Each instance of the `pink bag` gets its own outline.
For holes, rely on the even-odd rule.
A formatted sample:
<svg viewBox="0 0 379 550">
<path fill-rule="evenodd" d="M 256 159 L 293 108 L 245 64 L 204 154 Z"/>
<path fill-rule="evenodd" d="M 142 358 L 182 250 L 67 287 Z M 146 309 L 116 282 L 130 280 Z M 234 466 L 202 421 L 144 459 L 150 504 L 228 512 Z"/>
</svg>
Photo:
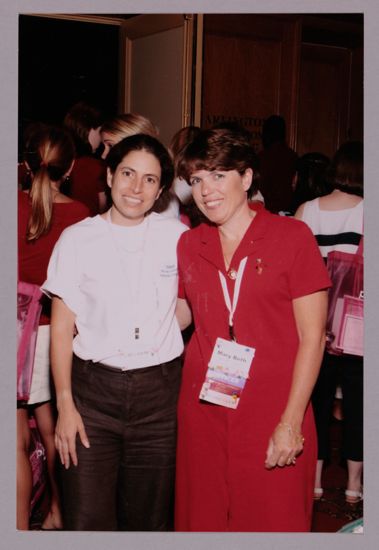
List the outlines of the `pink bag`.
<svg viewBox="0 0 379 550">
<path fill-rule="evenodd" d="M 29 398 L 34 361 L 35 348 L 40 315 L 42 306 L 40 300 L 42 293 L 39 287 L 33 284 L 19 281 L 17 291 L 17 341 L 18 345 L 17 350 L 17 400 L 27 402 Z"/>
<path fill-rule="evenodd" d="M 363 329 L 364 325 L 363 304 L 363 236 L 356 254 L 334 251 L 329 253 L 327 259 L 327 267 L 332 283 L 328 296 L 328 314 L 326 330 L 327 336 L 326 348 L 329 353 L 339 355 L 344 353 L 363 356 Z"/>
<path fill-rule="evenodd" d="M 30 508 L 32 513 L 34 508 L 36 508 L 46 488 L 46 450 L 42 443 L 41 438 L 36 423 L 35 418 L 32 416 L 29 420 L 29 424 L 31 433 L 31 446 L 29 454 L 29 459 L 32 470 L 32 482 L 33 484 L 31 502 Z"/>
</svg>

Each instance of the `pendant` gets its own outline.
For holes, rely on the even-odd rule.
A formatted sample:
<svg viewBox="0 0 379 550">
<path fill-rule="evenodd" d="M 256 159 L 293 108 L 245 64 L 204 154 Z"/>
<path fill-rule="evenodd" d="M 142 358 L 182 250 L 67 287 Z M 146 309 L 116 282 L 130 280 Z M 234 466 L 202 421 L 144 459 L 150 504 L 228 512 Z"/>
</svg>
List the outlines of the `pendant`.
<svg viewBox="0 0 379 550">
<path fill-rule="evenodd" d="M 229 278 L 233 280 L 235 280 L 237 277 L 237 272 L 234 268 L 230 268 L 227 273 Z"/>
<path fill-rule="evenodd" d="M 138 327 L 137 326 L 134 330 L 134 337 L 135 339 L 139 339 L 139 335 L 140 331 Z"/>
</svg>

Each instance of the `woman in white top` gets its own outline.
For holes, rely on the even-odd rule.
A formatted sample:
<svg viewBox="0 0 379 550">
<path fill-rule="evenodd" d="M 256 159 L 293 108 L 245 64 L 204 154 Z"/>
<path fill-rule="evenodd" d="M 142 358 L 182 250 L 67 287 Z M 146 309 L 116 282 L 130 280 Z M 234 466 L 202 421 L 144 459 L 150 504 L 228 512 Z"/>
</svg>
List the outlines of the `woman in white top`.
<svg viewBox="0 0 379 550">
<path fill-rule="evenodd" d="M 123 113 L 116 116 L 105 121 L 101 128 L 101 138 L 104 149 L 101 158 L 106 159 L 112 147 L 121 140 L 127 137 L 140 133 L 149 135 L 158 138 L 159 136 L 159 129 L 147 118 L 142 115 L 135 113 Z M 171 192 L 166 195 L 166 200 L 160 203 L 158 212 L 163 214 L 168 217 L 179 217 L 179 201 L 174 192 Z"/>
<path fill-rule="evenodd" d="M 176 404 L 181 375 L 182 336 L 174 311 L 181 312 L 177 302 L 177 273 L 176 244 L 180 236 L 187 228 L 176 219 L 164 217 L 152 211 L 168 191 L 173 178 L 173 169 L 169 154 L 156 138 L 138 133 L 121 141 L 107 155 L 107 181 L 111 190 L 113 205 L 106 213 L 85 220 L 64 231 L 52 254 L 44 290 L 53 296 L 51 331 L 52 370 L 56 389 L 58 414 L 55 439 L 63 467 L 63 508 L 64 528 L 70 530 L 167 530 L 171 527 L 176 437 Z"/>
<path fill-rule="evenodd" d="M 346 502 L 354 504 L 362 500 L 363 443 L 363 361 L 361 357 L 350 355 L 334 356 L 326 352 L 312 399 L 316 420 L 319 447 L 314 496 L 318 500 L 323 494 L 321 479 L 324 461 L 329 458 L 329 425 L 335 392 L 336 383 L 340 383 L 342 389 L 344 422 L 342 451 L 343 457 L 347 460 L 348 474 L 347 488 L 345 492 Z M 322 255 L 325 261 L 329 252 L 335 250 L 356 254 L 363 232 L 363 144 L 359 142 L 347 142 L 340 147 L 332 160 L 328 179 L 333 191 L 329 194 L 304 203 L 298 209 L 295 216 L 307 223 L 316 237 Z"/>
</svg>

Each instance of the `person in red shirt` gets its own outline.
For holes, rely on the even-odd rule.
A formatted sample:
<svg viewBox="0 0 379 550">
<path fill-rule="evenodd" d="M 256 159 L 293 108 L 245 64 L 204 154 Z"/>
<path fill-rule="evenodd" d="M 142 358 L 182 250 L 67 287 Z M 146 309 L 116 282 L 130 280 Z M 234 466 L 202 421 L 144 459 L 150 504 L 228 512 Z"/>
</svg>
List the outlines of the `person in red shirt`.
<svg viewBox="0 0 379 550">
<path fill-rule="evenodd" d="M 293 219 L 273 214 L 262 208 L 256 211 L 249 208 L 247 193 L 253 182 L 253 151 L 243 133 L 232 129 L 204 130 L 186 149 L 178 167 L 178 174 L 190 182 L 195 202 L 208 221 L 183 234 L 178 242 L 179 302 L 187 300 L 188 314 L 192 313 L 195 329 L 187 348 L 178 405 L 178 427 L 175 530 L 180 531 L 225 531 L 282 532 L 309 531 L 311 527 L 315 467 L 317 456 L 315 425 L 310 404 L 310 396 L 319 371 L 325 343 L 325 327 L 329 278 L 313 235 L 305 224 Z"/>
<path fill-rule="evenodd" d="M 83 102 L 79 102 L 72 106 L 65 116 L 63 124 L 70 132 L 75 144 L 75 163 L 71 172 L 67 192 L 70 197 L 87 205 L 90 210 L 90 215 L 93 216 L 104 211 L 107 203 L 106 192 L 106 168 L 103 160 L 94 156 L 101 143 L 100 129 L 103 119 L 101 112 L 94 107 Z"/>
<path fill-rule="evenodd" d="M 65 130 L 41 125 L 28 139 L 24 156 L 24 162 L 31 175 L 31 190 L 18 191 L 18 280 L 41 286 L 46 278 L 47 267 L 53 247 L 64 229 L 90 215 L 86 206 L 60 193 L 60 185 L 71 172 L 74 160 L 74 145 L 70 136 Z M 49 356 L 49 325 L 50 321 L 49 302 L 47 298 L 43 301 L 43 305 L 38 334 L 29 402 L 17 404 L 17 528 L 26 531 L 29 527 L 30 506 L 32 489 L 32 473 L 29 458 L 31 435 L 29 424 L 29 413 L 34 414 L 46 453 L 50 491 L 50 506 L 41 528 L 51 529 L 62 528 L 58 489 L 54 473 L 56 454 L 54 439 L 55 424 L 51 402 Z"/>
</svg>

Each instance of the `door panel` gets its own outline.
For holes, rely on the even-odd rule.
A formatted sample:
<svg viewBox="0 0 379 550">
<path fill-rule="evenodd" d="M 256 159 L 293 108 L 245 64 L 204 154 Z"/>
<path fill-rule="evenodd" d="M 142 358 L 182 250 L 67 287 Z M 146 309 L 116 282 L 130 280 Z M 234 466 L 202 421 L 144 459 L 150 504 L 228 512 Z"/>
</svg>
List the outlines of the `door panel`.
<svg viewBox="0 0 379 550">
<path fill-rule="evenodd" d="M 347 49 L 327 46 L 303 44 L 302 48 L 298 116 L 298 132 L 297 151 L 299 155 L 311 152 L 317 151 L 331 157 L 341 143 L 348 139 L 349 84 L 350 72 L 350 53 Z"/>
<path fill-rule="evenodd" d="M 252 132 L 256 150 L 261 149 L 261 132 L 264 119 L 273 114 L 281 114 L 285 118 L 287 125 L 287 139 L 290 144 L 294 144 L 296 123 L 296 93 L 298 74 L 299 43 L 298 38 L 299 29 L 298 18 L 291 16 L 263 16 L 248 14 L 227 16 L 219 15 L 204 15 L 204 53 L 202 99 L 202 126 L 207 127 L 222 121 L 234 121 L 240 123 Z"/>
<path fill-rule="evenodd" d="M 161 141 L 168 145 L 175 132 L 188 123 L 190 104 L 190 97 L 187 92 L 191 85 L 190 79 L 191 75 L 192 16 L 169 14 L 159 14 L 155 15 L 142 15 L 126 22 L 123 31 L 125 35 L 125 88 L 123 110 L 139 113 L 151 119 L 159 128 Z"/>
</svg>

